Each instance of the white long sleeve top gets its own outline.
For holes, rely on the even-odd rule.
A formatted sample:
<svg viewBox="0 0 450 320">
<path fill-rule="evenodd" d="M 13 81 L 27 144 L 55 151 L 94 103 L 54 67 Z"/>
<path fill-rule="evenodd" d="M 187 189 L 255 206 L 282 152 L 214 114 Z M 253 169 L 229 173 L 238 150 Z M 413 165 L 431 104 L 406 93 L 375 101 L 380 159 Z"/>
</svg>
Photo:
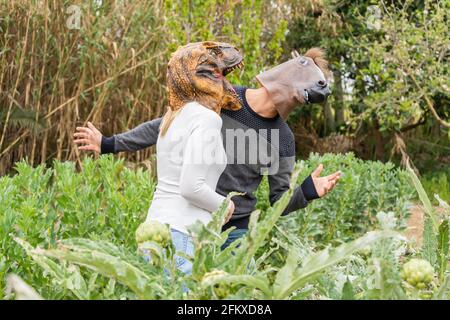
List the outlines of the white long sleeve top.
<svg viewBox="0 0 450 320">
<path fill-rule="evenodd" d="M 217 210 L 225 198 L 215 191 L 218 180 L 226 165 L 227 160 L 221 136 L 222 119 L 218 114 L 196 102 L 190 102 L 183 107 L 175 118 L 164 136 L 159 136 L 156 144 L 157 156 L 157 169 L 158 181 L 151 205 L 148 212 L 147 220 L 156 220 L 160 222 L 169 224 L 171 228 L 187 234 L 187 229 L 189 225 L 200 222 L 206 224 L 212 219 L 211 213 Z"/>
</svg>

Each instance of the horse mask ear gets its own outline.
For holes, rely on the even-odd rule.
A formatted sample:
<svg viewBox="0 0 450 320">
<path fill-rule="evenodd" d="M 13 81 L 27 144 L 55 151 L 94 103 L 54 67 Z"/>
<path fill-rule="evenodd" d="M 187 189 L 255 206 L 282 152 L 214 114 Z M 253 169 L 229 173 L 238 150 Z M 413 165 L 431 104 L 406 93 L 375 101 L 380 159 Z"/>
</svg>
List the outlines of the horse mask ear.
<svg viewBox="0 0 450 320">
<path fill-rule="evenodd" d="M 278 65 L 271 69 L 261 73 L 256 76 L 257 81 L 266 89 L 278 112 L 283 119 L 287 118 L 289 114 L 297 105 L 309 102 L 308 95 L 308 90 L 314 90 L 314 86 L 321 81 L 326 82 L 325 76 L 321 70 L 315 64 L 313 59 L 302 56 L 295 50 L 291 52 L 292 59 Z"/>
</svg>

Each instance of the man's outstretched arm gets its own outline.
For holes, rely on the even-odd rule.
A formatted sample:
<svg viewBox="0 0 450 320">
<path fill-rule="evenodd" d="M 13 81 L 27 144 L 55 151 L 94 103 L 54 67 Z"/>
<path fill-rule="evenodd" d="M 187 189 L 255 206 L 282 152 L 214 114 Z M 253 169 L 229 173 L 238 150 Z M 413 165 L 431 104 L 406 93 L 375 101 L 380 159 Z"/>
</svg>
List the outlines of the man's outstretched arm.
<svg viewBox="0 0 450 320">
<path fill-rule="evenodd" d="M 153 120 L 145 122 L 134 128 L 128 131 L 108 137 L 102 137 L 101 146 L 101 153 L 115 153 L 123 151 L 134 152 L 151 146 L 156 144 L 159 133 L 159 129 L 162 119 L 161 117 Z"/>
<path fill-rule="evenodd" d="M 89 150 L 103 154 L 110 153 L 115 153 L 125 151 L 134 152 L 151 146 L 156 144 L 159 133 L 159 129 L 162 119 L 161 117 L 153 120 L 143 123 L 135 128 L 125 132 L 108 137 L 103 136 L 99 130 L 97 129 L 89 122 L 87 127 L 77 127 L 74 137 L 77 138 L 74 142 L 79 145 L 79 150 Z"/>
<path fill-rule="evenodd" d="M 324 177 L 319 177 L 323 169 L 323 165 L 321 163 L 313 172 L 313 173 L 304 180 L 301 185 L 295 189 L 292 197 L 288 205 L 283 213 L 285 215 L 302 208 L 306 207 L 310 201 L 324 196 L 333 189 L 340 178 L 341 173 L 339 171 Z M 289 189 L 291 174 L 293 170 L 295 162 L 295 157 L 280 158 L 279 169 L 276 174 L 268 176 L 270 193 L 270 203 L 273 204 Z"/>
<path fill-rule="evenodd" d="M 285 158 L 280 158 L 278 171 L 274 174 L 268 176 L 269 187 L 270 193 L 269 198 L 271 204 L 275 203 L 289 188 L 292 171 L 294 167 L 295 161 L 295 157 L 287 157 Z M 306 207 L 310 201 L 319 197 L 315 189 L 311 176 L 308 176 L 302 184 L 294 190 L 293 195 L 283 214 L 284 215 L 302 208 Z"/>
</svg>

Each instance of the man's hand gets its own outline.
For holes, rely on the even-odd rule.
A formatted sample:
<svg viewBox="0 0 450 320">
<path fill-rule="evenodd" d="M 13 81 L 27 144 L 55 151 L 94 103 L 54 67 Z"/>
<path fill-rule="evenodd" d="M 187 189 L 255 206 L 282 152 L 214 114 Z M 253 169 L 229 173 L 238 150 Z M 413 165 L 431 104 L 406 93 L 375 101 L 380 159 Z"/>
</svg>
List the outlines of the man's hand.
<svg viewBox="0 0 450 320">
<path fill-rule="evenodd" d="M 226 224 L 231 218 L 234 212 L 235 208 L 234 202 L 230 200 L 230 202 L 228 208 L 228 212 L 225 218 L 225 220 L 224 224 Z"/>
<path fill-rule="evenodd" d="M 88 150 L 93 151 L 99 153 L 101 152 L 101 147 L 102 135 L 100 131 L 93 126 L 91 122 L 88 122 L 88 127 L 76 127 L 77 132 L 73 136 L 78 139 L 73 141 L 78 145 L 79 150 Z"/>
<path fill-rule="evenodd" d="M 323 164 L 320 164 L 313 172 L 311 175 L 312 179 L 318 195 L 319 197 L 323 197 L 324 196 L 333 189 L 339 180 L 341 176 L 341 172 L 339 171 L 336 172 L 330 175 L 324 177 L 320 177 L 320 175 L 323 169 Z"/>
</svg>

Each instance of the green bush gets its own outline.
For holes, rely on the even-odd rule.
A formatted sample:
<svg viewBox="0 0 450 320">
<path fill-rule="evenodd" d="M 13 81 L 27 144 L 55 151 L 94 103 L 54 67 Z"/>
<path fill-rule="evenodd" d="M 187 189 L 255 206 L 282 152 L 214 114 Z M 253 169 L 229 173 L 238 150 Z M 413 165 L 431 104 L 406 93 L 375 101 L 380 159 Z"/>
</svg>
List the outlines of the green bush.
<svg viewBox="0 0 450 320">
<path fill-rule="evenodd" d="M 323 245 L 330 243 L 339 243 L 349 241 L 371 229 L 376 221 L 376 214 L 381 211 L 388 212 L 394 212 L 400 223 L 400 227 L 404 226 L 409 213 L 410 200 L 413 198 L 414 190 L 409 181 L 409 177 L 406 171 L 397 169 L 394 164 L 369 161 L 364 161 L 355 157 L 352 152 L 344 155 L 327 154 L 323 156 L 311 154 L 308 160 L 304 161 L 305 167 L 300 176 L 299 182 L 303 181 L 321 162 L 325 166 L 322 175 L 330 174 L 338 170 L 342 172 L 341 178 L 335 189 L 322 199 L 312 201 L 307 207 L 289 215 L 283 218 L 281 224 L 284 228 L 289 229 L 300 238 L 307 238 Z"/>
<path fill-rule="evenodd" d="M 85 158 L 82 162 L 82 170 L 77 171 L 73 162 L 54 162 L 52 169 L 41 166 L 34 168 L 23 162 L 16 163 L 17 175 L 0 177 L 0 249 L 2 253 L 0 260 L 0 298 L 4 294 L 5 276 L 11 273 L 18 274 L 44 297 L 56 299 L 67 298 L 99 299 L 112 298 L 134 298 L 134 294 L 126 286 L 116 285 L 115 281 L 84 268 L 80 268 L 68 263 L 57 265 L 52 262 L 38 260 L 30 250 L 28 254 L 13 239 L 14 236 L 27 241 L 32 247 L 55 248 L 58 240 L 73 238 L 83 238 L 110 243 L 125 250 L 128 257 L 138 249 L 133 236 L 139 224 L 145 220 L 156 182 L 148 172 L 141 169 L 134 171 L 125 167 L 124 162 L 109 155 L 96 160 Z M 312 156 L 298 165 L 302 166 L 300 182 L 320 163 L 324 164 L 326 173 L 339 169 L 343 172 L 342 180 L 333 192 L 324 199 L 312 202 L 308 208 L 282 218 L 277 228 L 269 227 L 276 222 L 269 214 L 275 210 L 267 205 L 267 181 L 263 182 L 258 191 L 258 205 L 262 210 L 253 236 L 268 235 L 260 238 L 252 239 L 241 259 L 247 259 L 251 252 L 263 266 L 264 256 L 269 256 L 270 239 L 279 237 L 287 232 L 299 241 L 305 238 L 316 241 L 311 244 L 316 249 L 330 242 L 335 243 L 346 242 L 357 238 L 367 231 L 375 228 L 376 220 L 374 216 L 378 211 L 393 212 L 401 222 L 406 216 L 407 200 L 411 198 L 411 191 L 404 172 L 389 164 L 362 161 L 350 154 L 338 155 Z M 277 260 L 281 266 L 294 263 L 287 260 L 287 252 L 279 252 L 281 258 Z M 218 259 L 239 266 L 246 265 L 229 258 L 218 255 Z M 200 264 L 196 268 L 198 277 L 204 273 L 213 271 Z M 94 246 L 88 242 L 69 242 L 69 246 Z M 205 254 L 219 255 L 214 249 L 211 254 L 206 250 L 198 253 L 202 258 Z M 334 252 L 325 253 L 326 256 L 335 257 Z M 232 266 L 228 266 L 227 272 L 235 272 Z M 47 266 L 42 273 L 42 263 Z M 101 244 L 102 248 L 112 246 Z M 169 294 L 163 297 L 176 297 Z M 215 245 L 221 241 L 215 240 Z"/>
<path fill-rule="evenodd" d="M 141 169 L 134 171 L 125 168 L 122 160 L 117 161 L 112 157 L 102 157 L 98 162 L 86 157 L 82 163 L 83 169 L 78 173 L 73 162 L 54 162 L 53 168 L 46 168 L 42 165 L 34 168 L 22 161 L 16 164 L 17 174 L 12 177 L 0 177 L 0 253 L 0 298 L 4 292 L 5 274 L 16 273 L 21 275 L 25 281 L 32 284 L 39 283 L 40 292 L 47 298 L 68 298 L 73 297 L 69 292 L 58 289 L 52 283 L 12 239 L 12 234 L 27 240 L 32 245 L 45 247 L 54 246 L 57 240 L 72 237 L 82 237 L 106 240 L 129 247 L 135 247 L 134 232 L 139 224 L 145 219 L 154 188 L 154 181 L 149 178 L 149 174 Z"/>
<path fill-rule="evenodd" d="M 435 194 L 439 195 L 440 198 L 448 202 L 450 201 L 450 170 L 445 171 L 433 172 L 424 174 L 421 179 L 423 186 L 427 193 L 430 198 L 433 199 Z"/>
</svg>

